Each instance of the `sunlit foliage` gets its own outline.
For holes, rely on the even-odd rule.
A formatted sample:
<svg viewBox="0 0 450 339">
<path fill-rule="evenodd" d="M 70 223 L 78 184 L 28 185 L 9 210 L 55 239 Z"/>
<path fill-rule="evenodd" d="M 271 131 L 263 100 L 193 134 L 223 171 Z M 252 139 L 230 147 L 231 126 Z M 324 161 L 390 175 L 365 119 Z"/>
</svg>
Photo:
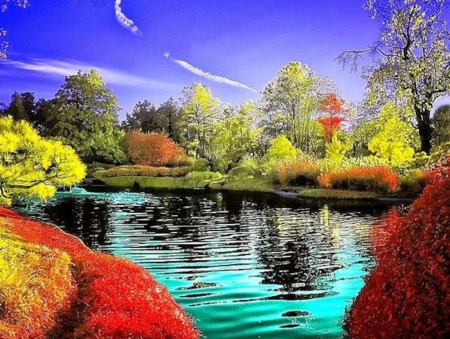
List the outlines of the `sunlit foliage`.
<svg viewBox="0 0 450 339">
<path fill-rule="evenodd" d="M 81 181 L 85 175 L 85 167 L 73 149 L 57 141 L 50 141 L 40 137 L 34 129 L 24 120 L 15 122 L 11 117 L 2 117 L 0 121 L 0 203 L 9 204 L 12 198 L 23 199 L 29 199 L 33 198 L 46 199 L 54 195 L 57 187 L 71 186 Z"/>
</svg>

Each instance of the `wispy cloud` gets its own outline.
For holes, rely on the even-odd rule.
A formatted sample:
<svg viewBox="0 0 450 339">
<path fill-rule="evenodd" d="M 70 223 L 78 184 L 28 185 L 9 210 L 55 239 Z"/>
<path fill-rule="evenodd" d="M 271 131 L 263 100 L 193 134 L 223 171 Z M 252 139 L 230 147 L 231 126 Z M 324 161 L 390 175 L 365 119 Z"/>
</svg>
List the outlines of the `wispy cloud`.
<svg viewBox="0 0 450 339">
<path fill-rule="evenodd" d="M 142 33 L 134 22 L 125 15 L 122 10 L 121 5 L 122 0 L 115 0 L 115 12 L 116 18 L 119 24 L 123 26 L 123 27 L 127 29 L 134 34 L 139 35 L 143 34 Z"/>
<path fill-rule="evenodd" d="M 6 64 L 15 68 L 49 75 L 57 75 L 68 76 L 76 74 L 79 71 L 88 72 L 92 69 L 96 69 L 107 84 L 112 84 L 124 86 L 134 86 L 149 87 L 153 88 L 158 87 L 179 87 L 173 85 L 126 73 L 115 70 L 82 63 L 74 61 L 61 61 L 50 59 L 33 59 L 28 62 L 9 60 Z"/>
<path fill-rule="evenodd" d="M 168 52 L 163 55 L 173 62 L 184 68 L 189 71 L 199 76 L 216 82 L 225 84 L 230 85 L 236 87 L 243 88 L 254 92 L 258 92 L 256 90 L 244 84 L 237 81 L 232 80 L 222 76 L 214 75 L 208 72 L 202 70 L 192 65 L 185 61 L 172 58 Z"/>
</svg>

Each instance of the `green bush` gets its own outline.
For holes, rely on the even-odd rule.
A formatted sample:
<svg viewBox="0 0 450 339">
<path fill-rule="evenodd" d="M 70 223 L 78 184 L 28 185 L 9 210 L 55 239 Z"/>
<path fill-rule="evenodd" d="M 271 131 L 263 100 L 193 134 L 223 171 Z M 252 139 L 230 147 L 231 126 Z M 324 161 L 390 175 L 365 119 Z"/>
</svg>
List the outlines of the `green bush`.
<svg viewBox="0 0 450 339">
<path fill-rule="evenodd" d="M 240 166 L 233 168 L 228 174 L 228 178 L 230 181 L 243 180 L 249 179 L 254 177 L 254 172 L 251 168 L 244 166 Z"/>
<path fill-rule="evenodd" d="M 219 173 L 225 174 L 228 168 L 228 163 L 224 160 L 225 159 L 219 158 L 213 162 L 212 171 L 217 172 L 221 172 Z"/>
<path fill-rule="evenodd" d="M 209 169 L 209 162 L 208 160 L 203 158 L 198 158 L 200 159 L 196 159 L 191 167 L 191 171 L 196 171 L 201 172 L 208 171 Z"/>
<path fill-rule="evenodd" d="M 410 170 L 405 172 L 400 178 L 400 191 L 407 195 L 417 195 L 421 194 L 424 188 L 429 180 L 429 172 L 416 169 L 414 170 Z"/>
<path fill-rule="evenodd" d="M 155 167 L 139 165 L 127 165 L 115 167 L 105 171 L 106 170 L 97 171 L 94 173 L 94 177 L 99 178 L 117 177 L 126 176 L 138 176 L 161 177 L 167 176 L 174 177 L 178 177 L 185 176 L 189 171 L 189 167 Z"/>
</svg>

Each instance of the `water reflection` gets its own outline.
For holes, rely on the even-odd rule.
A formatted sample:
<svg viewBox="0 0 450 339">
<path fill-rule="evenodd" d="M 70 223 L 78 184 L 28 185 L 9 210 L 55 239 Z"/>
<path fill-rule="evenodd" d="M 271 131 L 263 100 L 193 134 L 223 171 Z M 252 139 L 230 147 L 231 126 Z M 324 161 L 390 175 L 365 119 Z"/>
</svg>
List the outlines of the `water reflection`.
<svg viewBox="0 0 450 339">
<path fill-rule="evenodd" d="M 154 194 L 112 193 L 108 194 L 62 195 L 44 205 L 35 204 L 23 212 L 43 220 L 54 223 L 80 238 L 91 247 L 128 257 L 147 268 L 162 283 L 166 285 L 178 301 L 199 320 L 198 326 L 209 338 L 258 338 L 339 337 L 342 333 L 339 323 L 345 309 L 361 288 L 366 271 L 373 264 L 368 230 L 388 207 L 371 205 L 360 207 L 309 203 L 267 195 L 242 195 L 234 193 L 188 194 L 165 193 Z"/>
</svg>

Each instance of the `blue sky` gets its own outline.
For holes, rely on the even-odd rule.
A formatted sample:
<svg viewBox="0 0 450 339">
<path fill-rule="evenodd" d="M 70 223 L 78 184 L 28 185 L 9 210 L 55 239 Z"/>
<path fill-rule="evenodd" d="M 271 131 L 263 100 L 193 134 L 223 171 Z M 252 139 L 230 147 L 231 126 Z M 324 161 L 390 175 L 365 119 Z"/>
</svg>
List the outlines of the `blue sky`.
<svg viewBox="0 0 450 339">
<path fill-rule="evenodd" d="M 79 69 L 86 71 L 95 67 L 104 78 L 108 87 L 114 90 L 123 109 L 120 119 L 137 101 L 147 99 L 159 104 L 171 97 L 179 99 L 183 87 L 199 81 L 210 87 L 214 96 L 227 103 L 238 104 L 247 99 L 258 99 L 262 90 L 289 61 L 297 61 L 307 64 L 311 69 L 336 81 L 343 97 L 355 101 L 362 99 L 365 84 L 359 75 L 342 68 L 335 59 L 342 52 L 348 49 L 368 47 L 378 36 L 378 26 L 363 8 L 364 0 L 229 0 L 223 1 L 201 0 L 121 0 L 104 0 L 102 5 L 93 5 L 87 0 L 77 4 L 71 0 L 31 0 L 31 7 L 24 10 L 12 6 L 4 13 L 0 14 L 0 26 L 8 31 L 7 39 L 11 46 L 8 52 L 8 62 L 0 65 L 0 101 L 9 103 L 12 92 L 32 91 L 37 97 L 52 98 L 64 81 L 65 75 L 74 74 Z M 189 71 L 187 63 L 203 71 L 235 81 L 231 83 L 219 78 L 205 78 L 199 70 Z"/>
</svg>

